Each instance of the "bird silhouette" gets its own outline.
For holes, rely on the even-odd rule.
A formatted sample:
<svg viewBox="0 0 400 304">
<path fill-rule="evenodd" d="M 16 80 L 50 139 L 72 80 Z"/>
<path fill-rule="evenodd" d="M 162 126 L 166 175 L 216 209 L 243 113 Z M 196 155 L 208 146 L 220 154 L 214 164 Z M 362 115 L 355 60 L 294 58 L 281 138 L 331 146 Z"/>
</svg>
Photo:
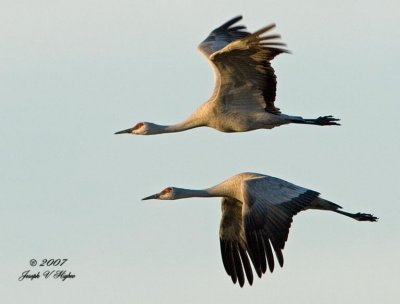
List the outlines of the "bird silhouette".
<svg viewBox="0 0 400 304">
<path fill-rule="evenodd" d="M 377 221 L 377 218 L 370 214 L 360 213 L 350 213 L 339 210 L 340 206 L 320 197 L 318 192 L 301 187 L 275 177 L 254 173 L 241 173 L 230 178 L 215 186 L 202 190 L 194 190 L 172 187 L 166 188 L 159 193 L 143 198 L 143 200 L 155 199 L 164 200 L 173 200 L 194 197 L 221 197 L 222 216 L 219 231 L 220 245 L 223 264 L 227 273 L 234 283 L 238 282 L 241 287 L 245 284 L 245 275 L 249 284 L 253 284 L 253 273 L 250 261 L 252 262 L 254 270 L 260 278 L 268 269 L 272 272 L 275 266 L 275 259 L 282 268 L 284 261 L 282 251 L 287 240 L 293 216 L 302 210 L 315 209 L 332 211 L 352 218 L 359 221 Z"/>
<path fill-rule="evenodd" d="M 215 75 L 215 86 L 211 97 L 184 121 L 173 125 L 160 125 L 148 122 L 139 122 L 134 127 L 114 133 L 117 134 L 125 134 L 150 135 L 164 133 L 179 132 L 198 127 L 210 127 L 223 132 L 244 132 L 259 129 L 271 129 L 278 126 L 293 123 L 299 124 L 326 125 L 338 125 L 339 120 L 331 116 L 325 116 L 314 119 L 305 119 L 301 117 L 282 114 L 275 105 L 276 87 L 277 83 L 275 73 L 270 62 L 274 57 L 281 53 L 289 53 L 284 44 L 275 40 L 281 37 L 276 34 L 264 35 L 274 28 L 275 24 L 268 25 L 251 34 L 244 30 L 245 26 L 232 26 L 237 22 L 242 19 L 241 15 L 230 20 L 214 30 L 209 35 L 198 47 L 211 64 Z"/>
</svg>

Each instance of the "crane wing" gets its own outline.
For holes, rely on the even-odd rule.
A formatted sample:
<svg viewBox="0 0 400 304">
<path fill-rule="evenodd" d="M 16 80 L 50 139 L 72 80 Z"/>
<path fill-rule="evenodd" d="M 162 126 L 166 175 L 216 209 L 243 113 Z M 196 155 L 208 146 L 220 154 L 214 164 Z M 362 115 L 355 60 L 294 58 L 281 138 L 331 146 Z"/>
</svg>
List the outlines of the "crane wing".
<svg viewBox="0 0 400 304">
<path fill-rule="evenodd" d="M 213 53 L 221 49 L 230 43 L 236 40 L 244 37 L 251 34 L 243 29 L 247 28 L 244 26 L 232 26 L 243 18 L 242 16 L 237 16 L 228 21 L 219 27 L 213 30 L 204 41 L 199 44 L 198 48 L 207 58 Z"/>
<path fill-rule="evenodd" d="M 317 192 L 300 187 L 280 179 L 266 176 L 248 180 L 244 182 L 242 191 L 244 196 L 242 215 L 248 250 L 255 269 L 260 278 L 266 271 L 268 267 L 272 273 L 274 266 L 274 260 L 273 251 L 278 262 L 282 268 L 284 262 L 282 251 L 287 240 L 293 216 L 311 204 L 320 194 Z"/>
<path fill-rule="evenodd" d="M 227 273 L 235 284 L 238 280 L 241 287 L 244 285 L 245 280 L 244 271 L 250 285 L 252 285 L 253 279 L 253 275 L 250 262 L 247 253 L 247 245 L 245 239 L 245 235 L 242 218 L 242 202 L 229 198 L 222 198 L 221 202 L 222 216 L 220 226 L 220 233 L 219 231 L 221 253 L 224 267 Z"/>
<path fill-rule="evenodd" d="M 280 47 L 286 45 L 275 41 L 280 35 L 262 35 L 274 28 L 276 24 L 271 24 L 257 31 L 250 35 L 245 36 L 226 45 L 226 46 L 210 55 L 209 59 L 214 66 L 214 71 L 216 75 L 216 82 L 213 94 L 211 99 L 234 112 L 243 110 L 260 112 L 261 111 L 267 111 L 274 114 L 280 114 L 279 109 L 275 107 L 274 103 L 276 94 L 276 76 L 270 62 L 278 54 L 289 51 Z"/>
</svg>

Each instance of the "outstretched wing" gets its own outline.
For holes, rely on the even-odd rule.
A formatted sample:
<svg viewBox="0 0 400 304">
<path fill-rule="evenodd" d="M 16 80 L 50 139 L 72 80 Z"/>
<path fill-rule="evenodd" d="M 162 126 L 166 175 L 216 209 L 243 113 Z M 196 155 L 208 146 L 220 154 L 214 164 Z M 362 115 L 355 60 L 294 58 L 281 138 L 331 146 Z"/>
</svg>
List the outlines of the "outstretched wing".
<svg viewBox="0 0 400 304">
<path fill-rule="evenodd" d="M 222 215 L 219 234 L 220 238 L 220 245 L 222 258 L 225 270 L 235 284 L 238 280 L 241 287 L 244 285 L 245 280 L 244 271 L 250 285 L 252 285 L 253 279 L 253 275 L 250 262 L 247 253 L 247 247 L 242 218 L 242 202 L 229 198 L 222 198 L 221 205 L 222 211 Z"/>
<path fill-rule="evenodd" d="M 287 240 L 293 216 L 308 206 L 319 196 L 318 192 L 306 189 L 276 178 L 266 176 L 248 180 L 244 182 L 243 187 L 244 200 L 242 213 L 247 247 L 254 267 L 259 277 L 269 268 L 271 272 L 274 270 L 274 255 L 282 268 L 284 261 L 282 251 Z"/>
<path fill-rule="evenodd" d="M 224 108 L 239 111 L 243 110 L 260 112 L 261 111 L 267 111 L 274 114 L 280 114 L 279 109 L 275 107 L 274 103 L 276 94 L 276 76 L 270 62 L 276 55 L 289 51 L 283 48 L 285 44 L 275 41 L 280 35 L 263 35 L 267 32 L 274 28 L 276 24 L 271 24 L 261 29 L 250 35 L 245 36 L 226 45 L 226 46 L 210 55 L 209 59 L 215 66 L 214 70 L 216 74 L 216 82 L 212 99 L 216 102 L 220 103 Z"/>
<path fill-rule="evenodd" d="M 247 28 L 243 25 L 231 27 L 243 18 L 242 16 L 238 16 L 233 18 L 225 23 L 219 27 L 213 30 L 203 42 L 201 42 L 198 48 L 207 58 L 213 53 L 223 48 L 230 43 L 236 40 L 244 37 L 251 34 L 243 29 Z"/>
</svg>

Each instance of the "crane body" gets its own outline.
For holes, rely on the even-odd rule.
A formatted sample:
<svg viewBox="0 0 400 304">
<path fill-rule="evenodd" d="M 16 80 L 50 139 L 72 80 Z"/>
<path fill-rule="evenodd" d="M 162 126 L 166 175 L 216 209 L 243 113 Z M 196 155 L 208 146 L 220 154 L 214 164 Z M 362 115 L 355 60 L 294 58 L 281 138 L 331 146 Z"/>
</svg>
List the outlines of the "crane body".
<svg viewBox="0 0 400 304">
<path fill-rule="evenodd" d="M 285 44 L 275 40 L 281 37 L 275 34 L 265 35 L 276 26 L 271 24 L 253 33 L 246 32 L 244 26 L 232 26 L 237 22 L 242 19 L 241 15 L 230 20 L 214 30 L 209 35 L 199 46 L 200 51 L 210 63 L 213 69 L 215 77 L 215 86 L 211 97 L 184 121 L 177 124 L 164 126 L 148 122 L 139 122 L 133 127 L 114 133 L 123 134 L 150 135 L 185 131 L 189 129 L 200 127 L 210 127 L 222 132 L 245 132 L 260 129 L 271 129 L 275 127 L 291 123 L 300 124 L 308 124 L 324 126 L 329 125 L 338 125 L 339 120 L 329 115 L 311 119 L 305 119 L 301 117 L 282 114 L 279 108 L 275 106 L 276 87 L 277 83 L 275 72 L 270 63 L 276 56 L 282 53 L 290 53 L 285 48 Z"/>
<path fill-rule="evenodd" d="M 259 277 L 266 273 L 267 269 L 273 272 L 276 262 L 282 267 L 284 261 L 282 251 L 288 238 L 289 231 L 294 215 L 301 211 L 312 209 L 331 211 L 354 219 L 358 221 L 377 221 L 377 218 L 370 214 L 362 213 L 351 213 L 340 210 L 341 206 L 320 197 L 318 192 L 299 186 L 278 178 L 256 173 L 240 173 L 212 187 L 201 190 L 196 190 L 172 187 L 167 187 L 159 193 L 146 197 L 142 200 L 156 199 L 163 200 L 172 200 L 196 197 L 221 197 L 221 204 L 222 214 L 219 234 L 222 259 L 226 271 L 234 283 L 239 282 L 240 287 L 244 286 L 246 276 L 249 284 L 253 284 L 253 273 L 251 264 Z"/>
</svg>

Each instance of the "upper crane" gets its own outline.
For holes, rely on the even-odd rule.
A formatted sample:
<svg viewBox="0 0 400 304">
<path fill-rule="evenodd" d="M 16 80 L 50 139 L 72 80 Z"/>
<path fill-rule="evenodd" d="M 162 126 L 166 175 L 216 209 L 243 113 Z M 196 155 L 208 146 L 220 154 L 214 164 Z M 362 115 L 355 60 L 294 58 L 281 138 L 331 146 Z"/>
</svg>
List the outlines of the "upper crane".
<svg viewBox="0 0 400 304">
<path fill-rule="evenodd" d="M 339 120 L 331 116 L 324 116 L 313 119 L 305 119 L 301 117 L 282 114 L 279 108 L 275 107 L 276 85 L 276 76 L 270 62 L 276 56 L 281 53 L 289 53 L 284 44 L 275 40 L 281 37 L 277 34 L 265 35 L 276 26 L 273 23 L 253 33 L 245 32 L 245 26 L 232 26 L 243 18 L 239 15 L 214 30 L 208 36 L 198 47 L 208 60 L 213 68 L 215 76 L 215 86 L 211 97 L 184 121 L 173 125 L 160 125 L 148 122 L 139 122 L 134 127 L 114 133 L 123 134 L 151 135 L 163 133 L 179 132 L 198 127 L 210 127 L 223 132 L 244 132 L 259 129 L 271 129 L 278 126 L 290 123 L 320 125 L 338 125 Z"/>
</svg>

